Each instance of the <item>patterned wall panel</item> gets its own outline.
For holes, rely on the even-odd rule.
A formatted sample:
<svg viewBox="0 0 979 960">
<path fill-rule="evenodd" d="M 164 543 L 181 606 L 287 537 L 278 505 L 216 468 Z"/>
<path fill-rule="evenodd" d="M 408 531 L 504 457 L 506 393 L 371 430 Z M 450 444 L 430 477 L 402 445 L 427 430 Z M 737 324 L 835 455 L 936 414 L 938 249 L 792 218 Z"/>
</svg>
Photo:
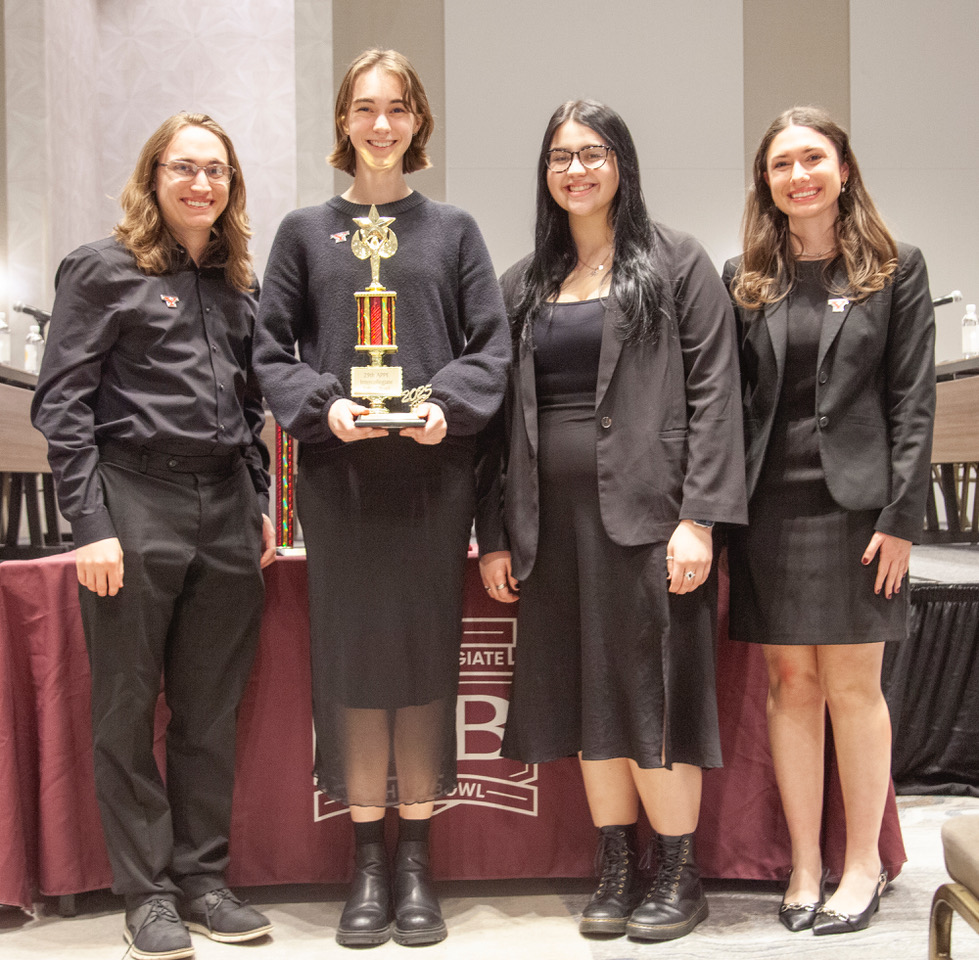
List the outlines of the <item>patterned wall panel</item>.
<svg viewBox="0 0 979 960">
<path fill-rule="evenodd" d="M 144 141 L 163 119 L 180 110 L 207 112 L 222 124 L 234 141 L 248 186 L 248 206 L 255 235 L 252 244 L 260 276 L 274 232 L 282 215 L 296 205 L 295 34 L 292 0 L 132 0 L 100 0 L 98 5 L 101 52 L 98 88 L 106 181 L 117 196 Z"/>
<path fill-rule="evenodd" d="M 143 143 L 164 118 L 182 109 L 211 113 L 228 131 L 235 143 L 248 186 L 249 210 L 255 235 L 252 244 L 260 276 L 279 219 L 296 205 L 296 76 L 294 0 L 24 0 L 5 0 L 3 9 L 6 50 L 8 240 L 7 289 L 0 294 L 0 310 L 19 298 L 47 308 L 53 300 L 53 274 L 62 257 L 79 244 L 106 235 L 119 216 L 118 197 Z M 14 314 L 14 360 L 18 358 L 28 319 Z M 330 24 L 331 3 L 320 3 Z"/>
<path fill-rule="evenodd" d="M 44 4 L 25 0 L 4 0 L 4 19 L 6 63 L 7 132 L 8 255 L 5 302 L 0 308 L 7 311 L 13 334 L 13 359 L 17 360 L 27 326 L 27 318 L 10 312 L 10 302 L 20 299 L 38 303 L 42 291 L 47 293 L 44 283 L 47 242 L 48 126 L 44 45 Z"/>
</svg>

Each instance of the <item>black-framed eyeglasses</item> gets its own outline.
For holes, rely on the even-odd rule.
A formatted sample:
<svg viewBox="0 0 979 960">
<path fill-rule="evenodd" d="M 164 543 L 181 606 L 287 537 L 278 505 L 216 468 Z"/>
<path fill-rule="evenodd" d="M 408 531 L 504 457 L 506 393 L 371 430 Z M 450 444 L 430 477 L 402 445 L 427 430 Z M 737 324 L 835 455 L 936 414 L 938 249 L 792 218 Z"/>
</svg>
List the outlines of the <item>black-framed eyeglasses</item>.
<svg viewBox="0 0 979 960">
<path fill-rule="evenodd" d="M 201 166 L 190 161 L 182 160 L 173 160 L 168 162 L 158 162 L 157 166 L 166 168 L 172 179 L 180 181 L 189 181 L 194 180 L 202 169 L 208 180 L 214 182 L 228 183 L 232 178 L 236 169 L 226 164 L 212 163 Z"/>
<path fill-rule="evenodd" d="M 596 169 L 602 166 L 606 161 L 609 153 L 613 148 L 607 145 L 590 145 L 574 151 L 559 148 L 548 150 L 544 156 L 546 166 L 552 172 L 564 172 L 569 169 L 575 157 L 577 156 L 582 166 L 588 169 Z"/>
</svg>

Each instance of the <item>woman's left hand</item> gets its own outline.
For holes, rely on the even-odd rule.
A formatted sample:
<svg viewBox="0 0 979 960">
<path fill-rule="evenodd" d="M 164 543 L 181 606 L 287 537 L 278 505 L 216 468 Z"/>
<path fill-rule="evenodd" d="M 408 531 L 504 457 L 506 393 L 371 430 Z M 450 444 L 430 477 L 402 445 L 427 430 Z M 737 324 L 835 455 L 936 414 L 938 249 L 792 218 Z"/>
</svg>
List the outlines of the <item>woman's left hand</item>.
<svg viewBox="0 0 979 960">
<path fill-rule="evenodd" d="M 873 535 L 861 559 L 863 565 L 869 565 L 876 555 L 878 558 L 878 567 L 874 590 L 877 595 L 883 590 L 887 599 L 900 592 L 900 586 L 908 570 L 912 543 L 908 540 L 876 531 Z"/>
<path fill-rule="evenodd" d="M 484 587 L 491 598 L 502 602 L 511 603 L 516 601 L 519 597 L 519 582 L 512 576 L 511 555 L 509 551 L 496 551 L 481 556 L 479 562 L 479 568 Z"/>
<path fill-rule="evenodd" d="M 713 544 L 711 528 L 697 526 L 689 518 L 679 523 L 668 543 L 666 560 L 669 583 L 669 593 L 682 594 L 691 592 L 706 581 L 711 568 Z"/>
<path fill-rule="evenodd" d="M 447 429 L 447 424 L 444 412 L 439 405 L 426 402 L 416 407 L 413 412 L 418 416 L 426 421 L 425 426 L 421 427 L 408 427 L 401 430 L 399 435 L 411 438 L 420 444 L 434 445 L 440 443 L 446 435 Z"/>
</svg>

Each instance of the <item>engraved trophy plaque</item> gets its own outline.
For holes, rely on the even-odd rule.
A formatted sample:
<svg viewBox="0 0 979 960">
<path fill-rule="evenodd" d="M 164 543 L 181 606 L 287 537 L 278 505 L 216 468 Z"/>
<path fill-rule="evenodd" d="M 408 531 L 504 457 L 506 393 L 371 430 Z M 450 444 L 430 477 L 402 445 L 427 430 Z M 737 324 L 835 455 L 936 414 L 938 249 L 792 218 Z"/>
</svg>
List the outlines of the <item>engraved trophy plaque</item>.
<svg viewBox="0 0 979 960">
<path fill-rule="evenodd" d="M 391 226 L 395 218 L 379 216 L 376 206 L 372 205 L 368 217 L 353 218 L 357 228 L 351 239 L 351 251 L 361 260 L 369 259 L 371 264 L 371 281 L 366 290 L 356 292 L 358 341 L 354 349 L 368 354 L 369 364 L 351 369 L 351 395 L 366 401 L 370 411 L 357 417 L 356 426 L 395 429 L 425 425 L 425 421 L 413 411 L 432 394 L 430 385 L 404 392 L 402 381 L 402 368 L 390 365 L 386 360 L 397 351 L 395 317 L 396 291 L 386 289 L 379 281 L 380 260 L 392 257 L 397 250 L 398 242 Z M 411 412 L 390 412 L 384 402 L 393 398 L 400 398 L 411 406 Z"/>
</svg>

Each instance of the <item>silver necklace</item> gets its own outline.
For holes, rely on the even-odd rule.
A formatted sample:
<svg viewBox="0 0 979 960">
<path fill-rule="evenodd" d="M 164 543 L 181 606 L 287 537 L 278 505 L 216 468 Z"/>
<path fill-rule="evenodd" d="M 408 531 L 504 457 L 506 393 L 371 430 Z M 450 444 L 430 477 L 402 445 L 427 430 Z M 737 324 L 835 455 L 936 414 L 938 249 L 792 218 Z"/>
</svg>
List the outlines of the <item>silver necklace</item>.
<svg viewBox="0 0 979 960">
<path fill-rule="evenodd" d="M 597 266 L 592 266 L 584 261 L 579 256 L 578 261 L 579 265 L 584 267 L 591 271 L 589 275 L 594 277 L 605 269 L 606 262 L 610 260 L 612 256 L 612 251 L 610 250 L 609 252 Z"/>
</svg>

